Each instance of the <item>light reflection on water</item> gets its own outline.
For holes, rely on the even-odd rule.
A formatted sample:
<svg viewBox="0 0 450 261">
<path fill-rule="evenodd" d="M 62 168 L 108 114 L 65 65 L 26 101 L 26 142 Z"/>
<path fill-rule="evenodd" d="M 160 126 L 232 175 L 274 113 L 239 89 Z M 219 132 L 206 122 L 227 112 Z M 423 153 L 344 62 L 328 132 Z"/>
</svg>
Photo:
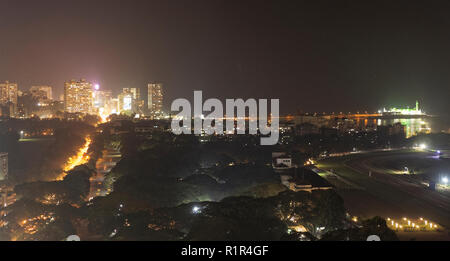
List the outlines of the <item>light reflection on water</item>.
<svg viewBox="0 0 450 261">
<path fill-rule="evenodd" d="M 399 123 L 405 126 L 405 133 L 408 138 L 415 135 L 422 133 L 434 133 L 445 132 L 450 133 L 450 120 L 444 117 L 426 117 L 422 118 L 400 119 L 357 119 L 359 126 L 371 127 L 378 126 L 386 126 L 393 125 Z"/>
<path fill-rule="evenodd" d="M 430 126 L 429 119 L 419 118 L 416 118 L 412 119 L 380 119 L 376 122 L 378 126 L 383 126 L 392 125 L 398 123 L 402 124 L 405 128 L 406 136 L 408 138 L 412 136 L 416 135 L 420 133 L 428 133 L 432 132 L 432 130 Z"/>
</svg>

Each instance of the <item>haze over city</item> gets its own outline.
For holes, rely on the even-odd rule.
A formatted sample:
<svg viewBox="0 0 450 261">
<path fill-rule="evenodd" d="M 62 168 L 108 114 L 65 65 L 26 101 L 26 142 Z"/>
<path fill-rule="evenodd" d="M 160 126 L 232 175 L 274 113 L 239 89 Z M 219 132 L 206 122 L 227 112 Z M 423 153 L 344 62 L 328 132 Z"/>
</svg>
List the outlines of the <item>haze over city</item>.
<svg viewBox="0 0 450 261">
<path fill-rule="evenodd" d="M 284 1 L 238 1 L 196 1 L 191 3 L 176 1 L 104 1 L 41 1 L 5 0 L 0 3 L 0 33 L 3 37 L 0 52 L 0 79 L 18 83 L 19 89 L 26 90 L 33 85 L 52 85 L 56 97 L 62 94 L 65 80 L 84 78 L 118 94 L 125 87 L 144 88 L 149 81 L 156 81 L 165 83 L 167 101 L 182 97 L 191 98 L 193 90 L 203 90 L 205 97 L 232 98 L 280 98 L 281 113 L 290 113 L 300 110 L 312 112 L 353 111 L 363 110 L 374 111 L 383 106 L 405 106 L 419 99 L 428 113 L 445 114 L 450 108 L 447 101 L 450 93 L 450 79 L 447 74 L 449 37 L 447 30 L 450 20 L 445 10 L 450 4 L 446 1 L 434 1 L 424 8 L 420 2 L 400 1 L 377 1 L 372 3 Z"/>
</svg>

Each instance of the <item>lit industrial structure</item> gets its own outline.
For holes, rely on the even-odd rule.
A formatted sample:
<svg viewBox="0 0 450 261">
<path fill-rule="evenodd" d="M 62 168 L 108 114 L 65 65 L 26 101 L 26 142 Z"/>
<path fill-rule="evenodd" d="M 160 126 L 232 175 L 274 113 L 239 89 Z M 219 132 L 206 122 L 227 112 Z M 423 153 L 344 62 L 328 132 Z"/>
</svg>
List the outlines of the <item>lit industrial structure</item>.
<svg viewBox="0 0 450 261">
<path fill-rule="evenodd" d="M 93 97 L 93 92 L 92 83 L 88 82 L 82 78 L 80 81 L 72 80 L 65 83 L 64 92 L 64 108 L 65 112 L 74 113 L 82 113 L 89 114 L 93 113 L 93 104 L 94 106 Z"/>
</svg>

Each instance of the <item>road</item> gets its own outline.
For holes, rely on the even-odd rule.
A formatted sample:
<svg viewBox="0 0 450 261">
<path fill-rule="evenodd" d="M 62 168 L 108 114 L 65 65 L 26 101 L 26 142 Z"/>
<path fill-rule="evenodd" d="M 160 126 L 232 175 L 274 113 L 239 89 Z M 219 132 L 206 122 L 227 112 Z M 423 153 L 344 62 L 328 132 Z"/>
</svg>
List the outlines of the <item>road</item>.
<svg viewBox="0 0 450 261">
<path fill-rule="evenodd" d="M 448 194 L 428 190 L 428 188 L 416 181 L 412 182 L 406 175 L 391 175 L 391 170 L 387 168 L 373 167 L 372 162 L 376 162 L 378 157 L 394 157 L 417 156 L 414 152 L 406 151 L 389 151 L 383 152 L 365 153 L 325 159 L 319 162 L 318 167 L 322 169 L 328 170 L 332 169 L 339 176 L 364 189 L 342 187 L 338 187 L 337 191 L 344 198 L 346 206 L 352 214 L 367 218 L 377 215 L 387 218 L 388 217 L 398 218 L 405 217 L 425 217 L 434 221 L 446 227 L 450 227 L 450 199 Z M 369 178 L 369 171 L 373 172 Z"/>
</svg>

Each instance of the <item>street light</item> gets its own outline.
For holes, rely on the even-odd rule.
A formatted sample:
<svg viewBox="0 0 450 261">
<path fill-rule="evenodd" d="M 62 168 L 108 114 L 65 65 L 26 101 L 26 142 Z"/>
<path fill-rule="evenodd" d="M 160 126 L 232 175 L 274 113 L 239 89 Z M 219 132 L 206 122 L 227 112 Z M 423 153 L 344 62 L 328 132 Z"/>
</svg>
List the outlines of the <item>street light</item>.
<svg viewBox="0 0 450 261">
<path fill-rule="evenodd" d="M 446 186 L 448 183 L 448 178 L 447 177 L 443 177 L 442 180 L 442 181 Z"/>
<path fill-rule="evenodd" d="M 195 205 L 192 209 L 192 212 L 195 214 L 200 213 L 200 207 L 196 206 Z"/>
</svg>

